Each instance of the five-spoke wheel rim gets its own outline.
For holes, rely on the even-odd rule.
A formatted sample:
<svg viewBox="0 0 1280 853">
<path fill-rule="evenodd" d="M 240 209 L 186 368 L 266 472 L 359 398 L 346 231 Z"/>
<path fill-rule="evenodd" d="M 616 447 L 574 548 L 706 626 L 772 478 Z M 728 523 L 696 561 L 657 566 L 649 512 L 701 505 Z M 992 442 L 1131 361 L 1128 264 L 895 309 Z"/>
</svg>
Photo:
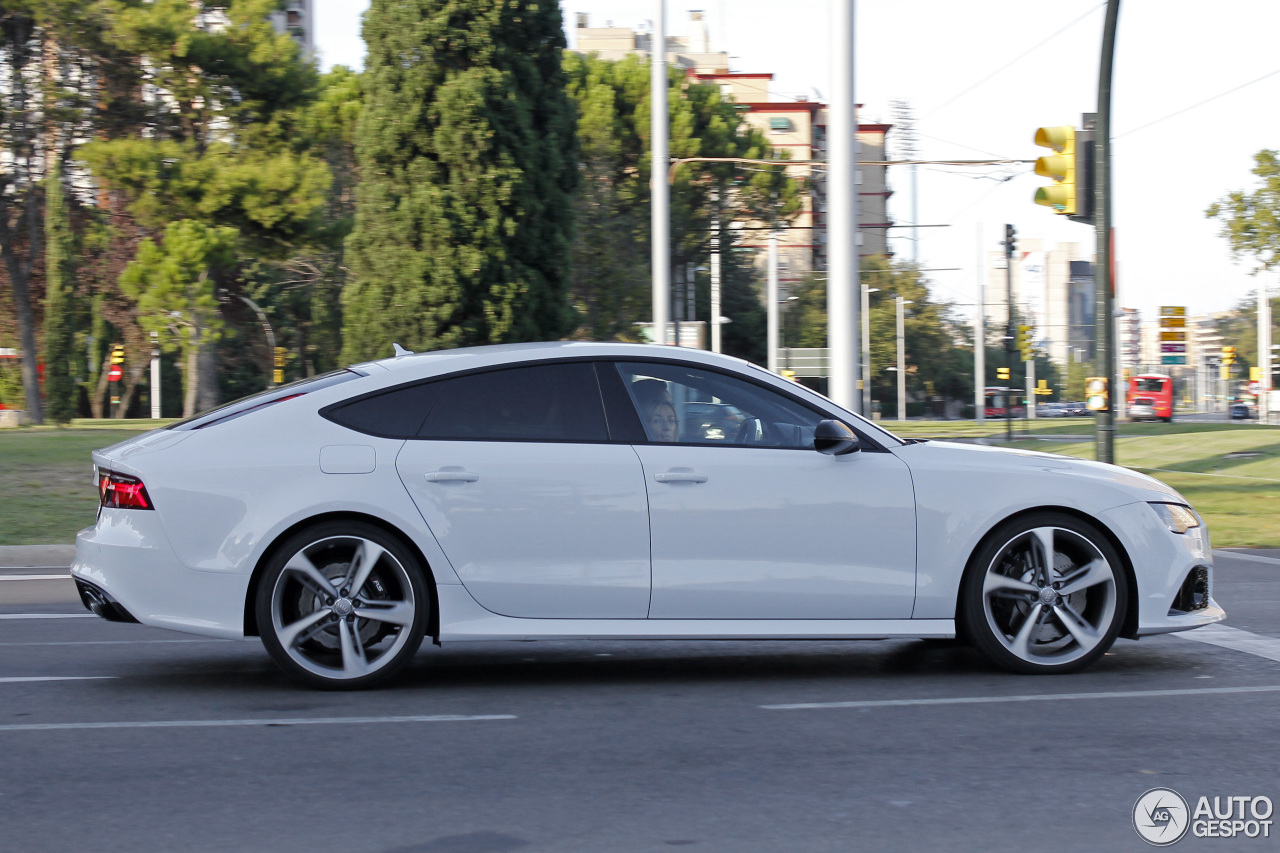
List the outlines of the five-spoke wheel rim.
<svg viewBox="0 0 1280 853">
<path fill-rule="evenodd" d="M 271 598 L 271 619 L 276 639 L 289 658 L 308 671 L 329 679 L 349 680 L 369 676 L 391 663 L 410 640 L 418 606 L 409 574 L 403 564 L 381 544 L 360 536 L 337 536 L 320 539 L 298 550 L 285 564 L 274 585 Z"/>
<path fill-rule="evenodd" d="M 1004 544 L 987 568 L 982 589 L 983 612 L 993 633 L 1009 652 L 1028 663 L 1053 666 L 1067 664 L 1089 654 L 1107 639 L 1117 610 L 1116 572 L 1096 545 L 1086 537 L 1067 528 L 1046 526 L 1025 531 Z"/>
</svg>

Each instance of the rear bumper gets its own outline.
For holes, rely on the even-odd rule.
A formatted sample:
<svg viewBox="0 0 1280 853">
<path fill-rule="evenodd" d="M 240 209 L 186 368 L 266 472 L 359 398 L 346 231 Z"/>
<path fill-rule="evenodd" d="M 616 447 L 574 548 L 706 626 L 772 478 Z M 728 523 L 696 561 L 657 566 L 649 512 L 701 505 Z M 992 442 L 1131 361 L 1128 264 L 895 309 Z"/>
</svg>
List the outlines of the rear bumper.
<svg viewBox="0 0 1280 853">
<path fill-rule="evenodd" d="M 249 578 L 245 575 L 192 570 L 182 565 L 172 550 L 156 512 L 103 509 L 97 524 L 77 533 L 76 558 L 70 570 L 87 607 L 105 618 L 120 617 L 117 621 L 134 621 L 146 625 L 222 638 L 244 637 L 244 611 Z"/>
</svg>

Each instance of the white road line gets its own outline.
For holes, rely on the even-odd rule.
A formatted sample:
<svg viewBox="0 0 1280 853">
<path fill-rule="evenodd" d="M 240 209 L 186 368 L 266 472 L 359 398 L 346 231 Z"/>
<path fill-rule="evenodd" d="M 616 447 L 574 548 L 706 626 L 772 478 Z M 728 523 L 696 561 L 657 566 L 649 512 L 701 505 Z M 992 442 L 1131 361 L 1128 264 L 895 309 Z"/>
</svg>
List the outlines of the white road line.
<svg viewBox="0 0 1280 853">
<path fill-rule="evenodd" d="M 1280 663 L 1280 639 L 1257 634 L 1223 625 L 1214 624 L 1186 632 L 1181 632 L 1174 634 L 1181 639 L 1195 641 L 1256 655 Z"/>
<path fill-rule="evenodd" d="M 0 620 L 33 619 L 56 619 L 79 618 L 99 618 L 96 614 L 92 613 L 20 613 L 14 614 L 0 614 Z"/>
<path fill-rule="evenodd" d="M 40 580 L 44 581 L 51 580 L 71 580 L 70 574 L 60 574 L 58 575 L 18 575 L 0 576 L 0 581 L 11 581 Z"/>
<path fill-rule="evenodd" d="M 0 566 L 0 571 L 21 570 L 63 570 L 69 573 L 71 566 Z"/>
<path fill-rule="evenodd" d="M 0 677 L 0 683 L 16 683 L 37 682 L 60 681 L 89 680 L 98 680 L 113 679 L 118 678 L 113 676 L 27 676 L 25 677 Z"/>
<path fill-rule="evenodd" d="M 105 640 L 83 641 L 34 641 L 0 642 L 0 647 L 21 646 L 79 646 L 112 645 L 157 644 L 195 644 L 240 642 L 235 640 L 212 638 L 205 638 L 201 639 L 170 639 L 136 640 Z M 246 638 L 253 640 L 257 638 Z"/>
<path fill-rule="evenodd" d="M 431 715 L 425 716 L 353 717 L 318 718 L 280 718 L 225 720 L 184 720 L 117 722 L 98 722 L 0 725 L 0 732 L 103 729 L 182 728 L 271 726 L 329 725 L 333 724 L 348 725 L 367 724 L 510 720 L 517 719 L 516 715 Z"/>
<path fill-rule="evenodd" d="M 1272 686 L 1105 692 L 1091 693 L 1038 694 L 1022 695 L 917 699 L 907 699 L 765 705 L 759 707 L 769 710 L 798 710 L 852 708 L 870 708 L 1031 702 L 1105 699 L 1150 698 L 1205 695 L 1280 692 L 1280 685 Z"/>
</svg>

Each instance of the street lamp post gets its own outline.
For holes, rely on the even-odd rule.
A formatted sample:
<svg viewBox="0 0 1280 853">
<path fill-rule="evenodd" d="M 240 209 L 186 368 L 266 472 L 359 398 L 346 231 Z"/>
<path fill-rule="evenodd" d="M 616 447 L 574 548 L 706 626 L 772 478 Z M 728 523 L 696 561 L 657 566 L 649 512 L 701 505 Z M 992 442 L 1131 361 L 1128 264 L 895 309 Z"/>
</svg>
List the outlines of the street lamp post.
<svg viewBox="0 0 1280 853">
<path fill-rule="evenodd" d="M 869 330 L 869 294 L 873 292 L 880 292 L 880 288 L 871 288 L 865 284 L 861 284 L 862 376 L 862 414 L 870 419 L 872 411 L 870 355 Z"/>
<path fill-rule="evenodd" d="M 897 373 L 898 421 L 905 421 L 906 417 L 905 382 L 905 354 L 904 350 L 905 334 L 904 309 L 905 305 L 913 304 L 913 300 L 906 300 L 900 295 L 896 297 L 897 355 Z"/>
</svg>

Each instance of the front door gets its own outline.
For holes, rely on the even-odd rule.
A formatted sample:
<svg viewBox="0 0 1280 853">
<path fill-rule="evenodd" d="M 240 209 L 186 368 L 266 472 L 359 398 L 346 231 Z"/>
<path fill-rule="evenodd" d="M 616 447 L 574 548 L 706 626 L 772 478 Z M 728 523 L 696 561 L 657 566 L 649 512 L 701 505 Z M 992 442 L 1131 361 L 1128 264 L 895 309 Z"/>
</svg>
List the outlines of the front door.
<svg viewBox="0 0 1280 853">
<path fill-rule="evenodd" d="M 617 363 L 616 367 L 648 434 L 648 442 L 637 445 L 649 497 L 653 572 L 651 618 L 810 619 L 895 619 L 911 617 L 915 585 L 915 496 L 908 467 L 890 452 L 871 448 L 836 458 L 813 451 L 813 429 L 825 415 L 773 389 L 708 369 L 676 363 Z"/>
<path fill-rule="evenodd" d="M 503 369 L 446 379 L 417 440 L 407 441 L 396 462 L 400 477 L 465 587 L 483 608 L 505 616 L 555 618 L 645 618 L 650 596 L 649 532 L 646 493 L 641 466 L 630 445 L 609 443 L 594 366 L 584 361 Z"/>
</svg>

